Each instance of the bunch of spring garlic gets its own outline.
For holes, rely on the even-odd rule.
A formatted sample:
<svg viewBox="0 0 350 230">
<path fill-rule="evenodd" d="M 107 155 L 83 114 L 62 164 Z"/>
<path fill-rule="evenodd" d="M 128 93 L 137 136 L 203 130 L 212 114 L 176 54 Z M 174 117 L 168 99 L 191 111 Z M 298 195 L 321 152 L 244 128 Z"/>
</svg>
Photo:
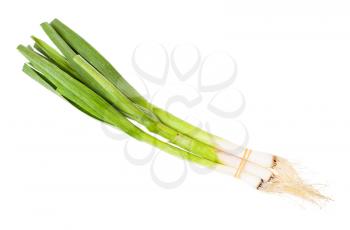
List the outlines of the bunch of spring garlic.
<svg viewBox="0 0 350 230">
<path fill-rule="evenodd" d="M 74 31 L 57 19 L 49 23 L 42 23 L 42 28 L 58 49 L 53 48 L 42 40 L 32 36 L 35 47 L 19 45 L 18 49 L 28 61 L 23 68 L 24 72 L 50 90 L 63 98 L 86 114 L 121 130 L 130 136 L 140 141 L 145 142 L 167 153 L 210 168 L 216 170 L 243 181 L 260 191 L 280 193 L 288 193 L 312 201 L 328 198 L 320 193 L 311 185 L 304 183 L 290 163 L 286 160 L 278 156 L 240 147 L 222 138 L 196 127 L 149 102 L 136 91 L 99 52 Z M 167 141 L 160 140 L 157 136 L 160 136 Z M 142 125 L 145 129 L 138 127 Z"/>
</svg>

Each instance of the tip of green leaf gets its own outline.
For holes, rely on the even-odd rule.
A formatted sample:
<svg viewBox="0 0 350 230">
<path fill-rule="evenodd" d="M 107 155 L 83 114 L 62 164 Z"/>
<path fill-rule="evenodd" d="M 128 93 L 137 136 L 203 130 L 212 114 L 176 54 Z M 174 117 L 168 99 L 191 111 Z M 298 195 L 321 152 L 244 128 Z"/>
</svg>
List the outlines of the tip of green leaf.
<svg viewBox="0 0 350 230">
<path fill-rule="evenodd" d="M 22 51 L 26 49 L 27 49 L 24 45 L 20 44 L 21 45 L 18 45 L 16 49 L 20 51 Z"/>
<path fill-rule="evenodd" d="M 26 63 L 25 63 L 22 68 L 22 71 L 25 72 L 29 69 L 32 67 L 28 67 L 30 66 Z"/>
<path fill-rule="evenodd" d="M 51 21 L 51 24 L 60 23 L 62 22 L 58 19 L 56 18 L 55 18 Z"/>
<path fill-rule="evenodd" d="M 33 35 L 31 36 L 32 40 L 34 40 L 36 42 L 40 42 L 41 40 L 35 36 Z"/>
<path fill-rule="evenodd" d="M 44 28 L 48 26 L 49 26 L 51 25 L 47 22 L 44 22 L 39 25 L 43 28 Z"/>
</svg>

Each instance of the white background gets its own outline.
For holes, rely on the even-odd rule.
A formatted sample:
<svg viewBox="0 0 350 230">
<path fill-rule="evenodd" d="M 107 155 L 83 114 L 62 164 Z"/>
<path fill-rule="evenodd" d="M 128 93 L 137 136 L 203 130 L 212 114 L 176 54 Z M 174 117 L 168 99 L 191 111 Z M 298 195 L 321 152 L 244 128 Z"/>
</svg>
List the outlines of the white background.
<svg viewBox="0 0 350 230">
<path fill-rule="evenodd" d="M 0 229 L 242 229 L 349 229 L 350 183 L 349 178 L 349 149 L 350 111 L 349 107 L 350 49 L 350 6 L 348 1 L 186 1 L 37 1 L 14 1 L 1 2 L 0 13 L 1 78 L 0 91 L 1 104 L 0 135 Z M 100 123 L 82 114 L 25 76 L 20 70 L 24 60 L 15 49 L 19 43 L 30 44 L 29 36 L 33 34 L 43 37 L 39 23 L 59 18 L 75 29 L 93 44 L 134 83 L 136 74 L 131 65 L 131 56 L 136 45 L 146 40 L 167 44 L 190 42 L 197 45 L 204 54 L 220 49 L 228 52 L 236 59 L 239 71 L 234 85 L 244 93 L 247 107 L 239 118 L 247 127 L 250 136 L 249 147 L 275 153 L 296 161 L 304 168 L 306 179 L 328 185 L 322 190 L 335 200 L 319 207 L 283 196 L 260 193 L 231 178 L 215 173 L 201 175 L 190 170 L 184 183 L 177 188 L 168 190 L 157 185 L 151 180 L 149 165 L 137 166 L 127 161 L 123 153 L 123 143 L 107 136 L 103 131 Z M 170 158 L 174 165 L 181 166 L 181 160 Z M 215 122 L 224 126 L 227 120 L 218 118 Z M 147 147 L 140 145 L 139 152 L 144 151 Z M 165 174 L 170 172 L 163 168 Z M 205 117 L 205 111 L 200 115 Z"/>
</svg>

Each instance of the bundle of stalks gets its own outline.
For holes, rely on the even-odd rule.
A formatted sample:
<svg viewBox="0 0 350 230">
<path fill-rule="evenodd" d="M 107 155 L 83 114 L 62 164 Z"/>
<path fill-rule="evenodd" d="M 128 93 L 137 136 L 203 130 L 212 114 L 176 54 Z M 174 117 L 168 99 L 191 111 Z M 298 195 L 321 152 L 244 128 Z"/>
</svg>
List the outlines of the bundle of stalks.
<svg viewBox="0 0 350 230">
<path fill-rule="evenodd" d="M 99 52 L 74 31 L 57 19 L 40 25 L 59 51 L 57 51 L 42 40 L 33 36 L 34 47 L 19 45 L 18 50 L 26 57 L 29 62 L 24 64 L 23 71 L 41 84 L 66 100 L 86 114 L 105 123 L 118 128 L 130 136 L 140 141 L 145 142 L 168 153 L 221 172 L 241 180 L 261 191 L 280 193 L 288 193 L 312 201 L 327 198 L 317 191 L 313 186 L 306 184 L 301 180 L 293 166 L 286 160 L 278 156 L 241 147 L 229 141 L 194 126 L 149 102 L 136 91 Z M 138 127 L 133 121 L 146 128 L 145 130 Z M 163 137 L 166 141 L 159 140 L 157 136 Z"/>
</svg>

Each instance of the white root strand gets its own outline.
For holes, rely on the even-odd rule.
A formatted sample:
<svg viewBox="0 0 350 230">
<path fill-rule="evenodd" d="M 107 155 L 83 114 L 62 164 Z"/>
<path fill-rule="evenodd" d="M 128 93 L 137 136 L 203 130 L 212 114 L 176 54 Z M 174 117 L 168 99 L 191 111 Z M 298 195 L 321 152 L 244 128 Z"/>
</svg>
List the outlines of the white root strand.
<svg viewBox="0 0 350 230">
<path fill-rule="evenodd" d="M 272 169 L 273 175 L 270 180 L 261 184 L 259 190 L 267 192 L 280 193 L 286 193 L 316 203 L 321 200 L 329 200 L 329 198 L 320 193 L 313 185 L 305 183 L 300 177 L 297 172 L 291 164 L 286 160 L 280 157 L 275 157 L 275 165 Z"/>
</svg>

